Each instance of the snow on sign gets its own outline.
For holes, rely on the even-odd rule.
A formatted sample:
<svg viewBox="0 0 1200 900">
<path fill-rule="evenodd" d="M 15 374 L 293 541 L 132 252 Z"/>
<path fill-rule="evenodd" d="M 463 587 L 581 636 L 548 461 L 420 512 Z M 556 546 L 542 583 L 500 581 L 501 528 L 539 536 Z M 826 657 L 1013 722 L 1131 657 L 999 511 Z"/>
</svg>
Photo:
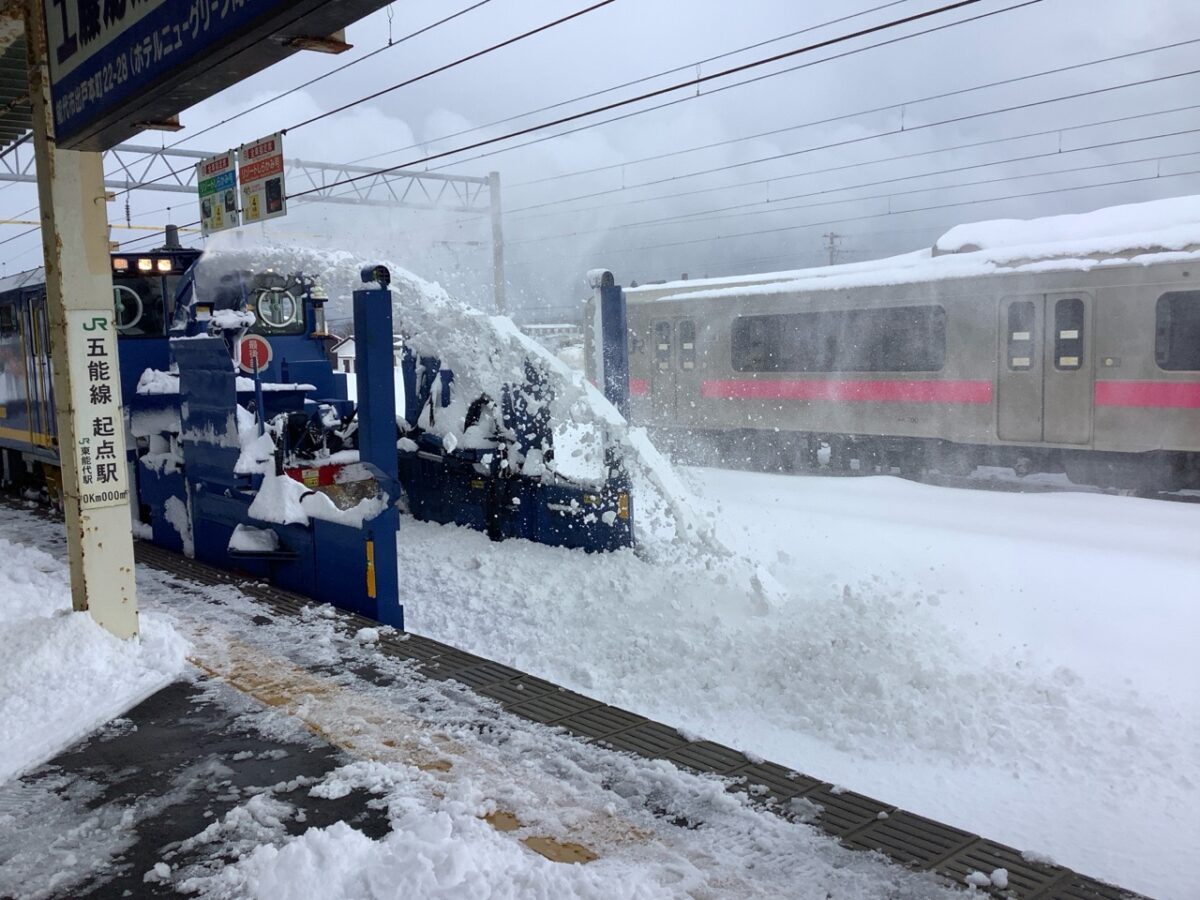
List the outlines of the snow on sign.
<svg viewBox="0 0 1200 900">
<path fill-rule="evenodd" d="M 240 340 L 238 348 L 238 359 L 240 368 L 248 373 L 253 374 L 256 369 L 261 372 L 269 365 L 273 355 L 272 347 L 266 339 L 257 335 L 246 335 Z"/>
<path fill-rule="evenodd" d="M 284 185 L 284 165 L 281 132 L 241 146 L 238 152 L 239 171 L 243 201 L 242 210 L 245 223 L 286 215 L 286 197 Z"/>
<path fill-rule="evenodd" d="M 111 311 L 106 314 L 91 310 L 67 311 L 70 359 L 84 361 L 85 369 L 71 378 L 72 407 L 75 425 L 78 484 L 81 505 L 84 510 L 129 503 L 125 442 L 125 427 L 122 413 L 115 323 Z"/>
<path fill-rule="evenodd" d="M 203 235 L 229 228 L 238 227 L 240 223 L 237 204 L 237 175 L 234 150 L 223 154 L 202 160 L 196 165 L 198 193 L 200 205 L 202 231 Z"/>
</svg>

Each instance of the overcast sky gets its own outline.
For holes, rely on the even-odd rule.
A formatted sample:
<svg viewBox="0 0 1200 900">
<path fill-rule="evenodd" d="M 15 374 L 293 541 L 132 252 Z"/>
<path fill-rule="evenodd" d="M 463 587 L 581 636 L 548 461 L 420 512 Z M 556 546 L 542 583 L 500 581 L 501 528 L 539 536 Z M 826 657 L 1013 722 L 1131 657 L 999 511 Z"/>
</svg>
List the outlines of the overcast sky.
<svg viewBox="0 0 1200 900">
<path fill-rule="evenodd" d="M 1050 0 L 836 59 L 829 57 L 1016 4 L 987 0 L 971 7 L 540 133 L 538 138 L 678 99 L 664 108 L 526 146 L 529 137 L 418 166 L 477 176 L 498 170 L 503 186 L 508 283 L 513 304 L 545 320 L 567 317 L 566 306 L 586 293 L 581 277 L 589 267 L 610 267 L 621 282 L 795 268 L 828 261 L 830 233 L 840 261 L 877 257 L 928 245 L 945 229 L 964 221 L 1073 212 L 1200 191 L 1200 162 L 1200 107 L 1085 129 L 1078 126 L 1200 103 L 1200 76 L 1185 76 L 997 115 L 979 113 L 1200 69 L 1196 44 L 921 103 L 923 98 L 1200 37 L 1200 4 L 1187 0 L 1132 4 L 1115 0 Z M 939 6 L 911 0 L 782 40 L 774 39 L 885 4 L 883 0 L 815 4 L 769 0 L 618 0 L 580 19 L 286 135 L 287 155 L 342 163 L 369 157 L 368 164 L 394 165 L 563 115 Z M 180 135 L 143 134 L 138 141 L 217 151 L 269 133 L 589 5 L 588 0 L 493 0 L 456 20 L 206 134 L 190 135 L 237 112 L 472 4 L 418 0 L 395 3 L 347 31 L 354 49 L 338 57 L 302 53 L 183 114 Z M 249 231 L 245 239 L 308 242 L 383 255 L 482 303 L 491 293 L 487 220 L 402 210 L 295 203 L 286 218 Z M 133 224 L 189 223 L 197 217 L 193 198 L 139 190 L 129 200 Z M 680 72 L 457 138 L 452 134 L 676 68 Z M 0 245 L 6 273 L 40 264 L 40 243 L 32 236 Z M 37 202 L 31 187 L 0 187 L 0 207 L 9 218 Z M 774 42 L 696 67 L 694 63 L 766 41 Z M 126 221 L 124 200 L 109 207 L 112 222 Z M 772 77 L 720 90 L 760 74 Z"/>
</svg>

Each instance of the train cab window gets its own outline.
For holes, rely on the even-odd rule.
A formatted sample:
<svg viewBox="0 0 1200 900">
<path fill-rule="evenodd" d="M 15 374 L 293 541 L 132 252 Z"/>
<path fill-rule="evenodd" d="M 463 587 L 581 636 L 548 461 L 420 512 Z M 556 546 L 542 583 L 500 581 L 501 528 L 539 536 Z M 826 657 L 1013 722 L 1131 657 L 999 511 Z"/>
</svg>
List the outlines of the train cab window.
<svg viewBox="0 0 1200 900">
<path fill-rule="evenodd" d="M 1078 370 L 1082 367 L 1084 355 L 1084 317 L 1085 309 L 1083 301 L 1077 298 L 1058 300 L 1055 305 L 1054 316 L 1055 327 L 1054 338 L 1054 359 L 1056 369 L 1064 371 Z"/>
<path fill-rule="evenodd" d="M 305 323 L 302 285 L 277 275 L 266 275 L 259 278 L 250 295 L 250 308 L 256 319 L 250 331 L 266 335 L 293 335 L 305 333 Z"/>
<path fill-rule="evenodd" d="M 690 371 L 695 369 L 696 363 L 696 329 L 695 322 L 691 320 L 685 320 L 678 323 L 678 329 L 679 351 L 678 356 L 680 369 Z"/>
<path fill-rule="evenodd" d="M 737 372 L 938 372 L 944 367 L 946 351 L 946 313 L 942 306 L 844 310 L 741 317 L 734 320 L 731 338 L 732 366 Z"/>
<path fill-rule="evenodd" d="M 671 351 L 671 338 L 672 330 L 670 322 L 655 322 L 654 327 L 654 349 L 656 364 L 659 371 L 666 371 L 670 369 Z"/>
<path fill-rule="evenodd" d="M 1009 369 L 1014 371 L 1029 370 L 1034 367 L 1034 331 L 1036 319 L 1036 309 L 1034 301 L 1015 301 L 1008 306 L 1007 356 Z"/>
<path fill-rule="evenodd" d="M 1161 369 L 1171 371 L 1200 371 L 1200 291 L 1166 293 L 1157 300 L 1156 312 L 1155 353 L 1156 362 Z"/>
<path fill-rule="evenodd" d="M 162 337 L 165 333 L 166 311 L 166 289 L 164 276 L 153 274 L 143 275 L 136 272 L 114 272 L 113 283 L 113 294 L 116 324 L 119 333 L 124 337 Z"/>
</svg>

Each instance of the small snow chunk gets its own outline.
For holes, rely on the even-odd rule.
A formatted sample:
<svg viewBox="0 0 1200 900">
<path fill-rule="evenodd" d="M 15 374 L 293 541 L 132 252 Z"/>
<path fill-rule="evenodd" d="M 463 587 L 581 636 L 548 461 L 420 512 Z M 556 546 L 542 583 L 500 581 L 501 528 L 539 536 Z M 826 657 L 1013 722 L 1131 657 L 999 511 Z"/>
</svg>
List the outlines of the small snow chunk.
<svg viewBox="0 0 1200 900">
<path fill-rule="evenodd" d="M 380 638 L 380 634 L 379 629 L 372 627 L 365 627 L 359 629 L 356 633 L 355 637 L 360 643 L 369 644 L 377 643 Z"/>
<path fill-rule="evenodd" d="M 1054 858 L 1047 854 L 1035 851 L 1027 850 L 1023 850 L 1020 855 L 1024 861 L 1035 864 L 1048 865 L 1055 865 L 1057 864 Z"/>
<path fill-rule="evenodd" d="M 973 870 L 966 875 L 963 880 L 967 884 L 976 887 L 987 887 L 991 886 L 991 878 L 982 872 Z"/>
<path fill-rule="evenodd" d="M 888 812 L 884 811 L 880 811 L 876 816 L 876 820 L 885 820 L 889 818 Z"/>
<path fill-rule="evenodd" d="M 849 789 L 841 785 L 835 784 L 830 787 L 830 793 L 836 795 L 840 795 L 848 792 Z"/>
<path fill-rule="evenodd" d="M 399 451 L 409 453 L 416 452 L 418 448 L 416 442 L 409 438 L 403 436 L 396 444 Z"/>
<path fill-rule="evenodd" d="M 1008 886 L 1008 871 L 1004 868 L 997 868 L 991 873 L 990 878 L 991 885 L 999 889 L 1006 889 Z"/>
<path fill-rule="evenodd" d="M 143 880 L 148 883 L 169 880 L 171 872 L 170 866 L 162 862 L 157 862 L 153 868 L 145 873 Z"/>
<path fill-rule="evenodd" d="M 803 797 L 793 797 L 788 804 L 788 809 L 793 819 L 804 824 L 814 824 L 824 808 Z"/>
</svg>

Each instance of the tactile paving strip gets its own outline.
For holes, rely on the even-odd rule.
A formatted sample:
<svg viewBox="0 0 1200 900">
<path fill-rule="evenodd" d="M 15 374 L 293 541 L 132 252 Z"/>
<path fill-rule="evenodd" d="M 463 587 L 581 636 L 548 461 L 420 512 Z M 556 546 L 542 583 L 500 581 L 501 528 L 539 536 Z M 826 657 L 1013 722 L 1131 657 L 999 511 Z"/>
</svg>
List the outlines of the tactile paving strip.
<svg viewBox="0 0 1200 900">
<path fill-rule="evenodd" d="M 452 678 L 530 719 L 557 723 L 604 746 L 671 761 L 690 768 L 724 774 L 732 780 L 730 788 L 769 802 L 776 811 L 787 813 L 788 801 L 799 797 L 821 807 L 812 824 L 843 840 L 847 846 L 882 851 L 917 868 L 932 870 L 958 885 L 972 870 L 989 874 L 999 867 L 1008 870 L 1009 889 L 990 893 L 1013 900 L 1144 900 L 1148 899 L 1060 867 L 1025 861 L 1018 851 L 896 808 L 864 795 L 844 790 L 770 762 L 751 762 L 740 752 L 708 741 L 693 741 L 671 727 L 595 701 L 510 668 L 410 633 L 383 637 L 379 646 L 396 657 L 418 661 L 421 672 L 440 678 Z M 285 615 L 296 615 L 313 601 L 182 557 L 140 541 L 135 546 L 138 561 L 174 575 L 205 584 L 231 584 Z M 376 624 L 362 617 L 339 612 L 340 619 L 353 629 Z"/>
<path fill-rule="evenodd" d="M 963 883 L 965 878 L 974 871 L 989 875 L 997 869 L 1005 869 L 1007 873 L 1008 891 L 1014 900 L 1026 900 L 1062 878 L 1066 872 L 1062 867 L 1040 864 L 1032 864 L 1015 849 L 982 839 L 949 856 L 935 867 L 935 871 L 957 883 Z"/>
<path fill-rule="evenodd" d="M 647 721 L 644 717 L 619 708 L 608 706 L 598 706 L 570 716 L 556 723 L 559 726 L 590 739 L 602 739 L 617 732 L 622 731 Z"/>
<path fill-rule="evenodd" d="M 876 821 L 846 837 L 844 844 L 866 850 L 877 850 L 906 865 L 919 868 L 931 868 L 952 854 L 966 848 L 978 840 L 975 835 L 902 810 L 897 810 L 882 818 L 876 817 Z"/>
<path fill-rule="evenodd" d="M 630 751 L 649 758 L 664 758 L 666 754 L 683 746 L 688 743 L 688 739 L 675 729 L 659 723 L 648 721 L 621 732 L 605 737 L 600 743 L 618 749 Z"/>
<path fill-rule="evenodd" d="M 666 754 L 666 758 L 675 763 L 697 771 L 723 775 L 750 764 L 750 759 L 740 752 L 726 746 L 709 741 L 698 741 L 684 746 Z"/>
</svg>

